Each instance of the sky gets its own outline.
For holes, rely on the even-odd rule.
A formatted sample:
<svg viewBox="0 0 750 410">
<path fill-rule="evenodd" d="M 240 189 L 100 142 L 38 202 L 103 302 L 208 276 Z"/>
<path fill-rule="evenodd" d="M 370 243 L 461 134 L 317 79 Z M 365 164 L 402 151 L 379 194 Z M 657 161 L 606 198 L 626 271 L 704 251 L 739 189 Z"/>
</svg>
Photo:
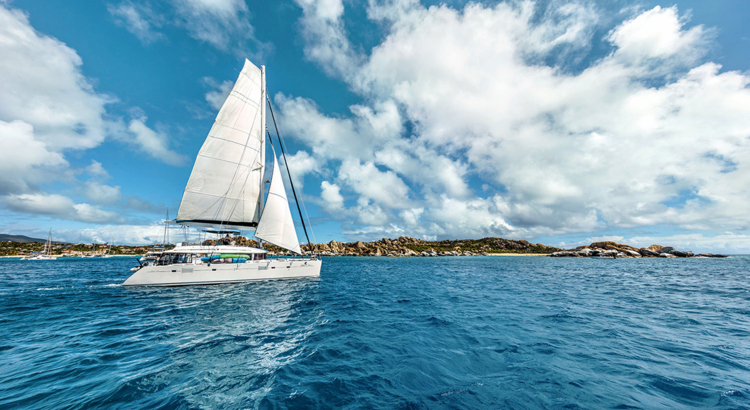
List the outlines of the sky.
<svg viewBox="0 0 750 410">
<path fill-rule="evenodd" d="M 92 1 L 0 0 L 0 233 L 45 237 L 50 228 L 56 241 L 143 244 L 161 241 L 166 213 L 174 219 L 196 155 L 245 59 L 266 67 L 269 93 L 289 152 L 289 165 L 312 226 L 312 242 L 371 240 L 411 236 L 427 240 L 502 237 L 567 248 L 608 239 L 640 247 L 658 243 L 696 252 L 750 253 L 750 25 L 749 1 L 524 1 L 458 2 L 303 0 L 268 2 L 237 0 L 130 0 Z M 172 242 L 197 233 L 172 230 Z"/>
</svg>

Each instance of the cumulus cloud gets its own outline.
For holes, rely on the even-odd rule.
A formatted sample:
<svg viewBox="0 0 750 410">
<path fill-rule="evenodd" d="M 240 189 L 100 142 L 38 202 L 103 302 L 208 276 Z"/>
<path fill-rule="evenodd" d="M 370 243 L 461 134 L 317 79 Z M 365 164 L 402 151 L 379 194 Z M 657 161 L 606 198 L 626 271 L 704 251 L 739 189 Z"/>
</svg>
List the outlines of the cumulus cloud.
<svg viewBox="0 0 750 410">
<path fill-rule="evenodd" d="M 311 101 L 298 97 L 276 95 L 288 135 L 309 146 L 319 162 L 334 170 L 338 194 L 349 199 L 342 206 L 361 213 L 360 227 L 349 232 L 381 232 L 388 226 L 410 227 L 410 232 L 450 236 L 506 234 L 522 237 L 660 225 L 692 229 L 749 229 L 750 219 L 743 210 L 750 199 L 748 168 L 750 164 L 750 75 L 724 71 L 716 63 L 701 61 L 711 40 L 711 30 L 701 26 L 687 27 L 688 20 L 674 7 L 640 11 L 611 29 L 602 39 L 593 38 L 603 19 L 599 10 L 576 3 L 550 2 L 548 7 L 528 1 L 485 5 L 470 3 L 459 10 L 446 5 L 424 7 L 412 1 L 369 2 L 368 17 L 383 24 L 385 38 L 367 53 L 349 43 L 340 0 L 321 1 L 299 1 L 307 58 L 344 82 L 367 102 L 352 106 L 350 115 L 326 116 Z M 594 41 L 604 41 L 612 51 L 595 60 L 588 55 Z M 578 70 L 566 69 L 562 61 L 584 62 Z M 477 197 L 471 186 L 484 185 L 483 197 Z"/>
<path fill-rule="evenodd" d="M 87 181 L 85 184 L 84 196 L 91 201 L 98 204 L 103 204 L 110 205 L 116 203 L 122 199 L 121 189 L 120 186 L 111 186 L 94 181 Z"/>
<path fill-rule="evenodd" d="M 35 184 L 49 178 L 53 169 L 67 168 L 68 163 L 60 153 L 50 151 L 45 143 L 35 139 L 33 126 L 20 120 L 10 122 L 0 121 L 0 137 L 2 141 L 2 149 L 0 149 L 0 195 L 10 193 L 18 193 L 27 191 Z"/>
<path fill-rule="evenodd" d="M 120 136 L 121 140 L 136 146 L 144 153 L 158 160 L 168 164 L 178 166 L 184 164 L 187 158 L 183 155 L 177 153 L 170 149 L 168 137 L 164 132 L 155 131 L 146 125 L 147 118 L 143 115 L 136 115 L 135 118 L 131 119 L 127 126 L 128 133 Z"/>
<path fill-rule="evenodd" d="M 82 61 L 75 51 L 56 39 L 37 32 L 30 26 L 27 16 L 21 12 L 0 5 L 0 53 L 3 57 L 0 61 L 0 121 L 20 121 L 33 125 L 35 139 L 46 144 L 50 150 L 58 151 L 64 149 L 85 149 L 97 146 L 105 139 L 106 125 L 102 117 L 106 113 L 105 106 L 112 98 L 95 93 L 89 81 L 82 75 L 80 68 Z"/>
<path fill-rule="evenodd" d="M 114 221 L 124 222 L 125 221 L 114 212 L 106 211 L 86 203 L 76 203 L 71 199 L 65 196 L 54 194 L 23 194 L 19 195 L 8 195 L 2 198 L 2 200 L 8 209 L 18 212 L 42 215 L 65 219 L 94 223 L 110 223 Z"/>
<path fill-rule="evenodd" d="M 318 161 L 315 157 L 311 156 L 305 151 L 299 151 L 292 155 L 287 155 L 287 162 L 283 166 L 289 166 L 296 187 L 301 190 L 304 185 L 304 177 L 309 174 L 319 173 L 319 165 Z"/>
<path fill-rule="evenodd" d="M 126 125 L 123 120 L 107 113 L 107 105 L 115 99 L 96 92 L 90 82 L 81 72 L 82 60 L 74 50 L 58 40 L 38 32 L 31 26 L 27 15 L 0 2 L 0 81 L 0 139 L 2 146 L 0 153 L 0 204 L 13 211 L 90 222 L 123 222 L 117 213 L 57 194 L 45 193 L 42 188 L 49 189 L 49 182 L 63 182 L 56 185 L 57 190 L 64 191 L 63 185 L 68 185 L 88 201 L 100 205 L 112 205 L 122 202 L 120 187 L 104 184 L 110 177 L 100 162 L 93 161 L 89 167 L 74 169 L 66 159 L 66 155 L 97 147 L 107 138 L 112 137 L 131 142 L 161 161 L 173 164 L 182 164 L 183 157 L 169 149 L 166 136 L 147 127 L 145 116 L 141 115 Z M 79 177 L 89 178 L 80 182 Z"/>
<path fill-rule="evenodd" d="M 660 64 L 664 64 L 664 60 L 676 60 L 685 65 L 695 63 L 705 52 L 709 32 L 702 26 L 697 26 L 687 30 L 682 29 L 686 21 L 681 20 L 676 6 L 664 9 L 658 6 L 645 12 L 621 24 L 609 33 L 608 38 L 616 47 L 616 57 L 625 63 L 644 64 L 644 60 L 652 59 L 661 60 Z"/>
<path fill-rule="evenodd" d="M 53 231 L 53 239 L 73 243 L 107 243 L 115 245 L 144 245 L 158 243 L 162 243 L 164 235 L 164 226 L 163 222 L 155 222 L 151 224 L 141 225 L 112 225 L 108 224 L 90 228 L 80 229 L 57 229 Z M 174 231 L 172 235 L 177 234 Z"/>
<path fill-rule="evenodd" d="M 321 193 L 320 197 L 323 202 L 323 208 L 330 213 L 333 213 L 341 211 L 344 209 L 344 199 L 340 192 L 340 188 L 335 184 L 330 183 L 327 181 L 322 181 L 321 186 Z"/>
</svg>

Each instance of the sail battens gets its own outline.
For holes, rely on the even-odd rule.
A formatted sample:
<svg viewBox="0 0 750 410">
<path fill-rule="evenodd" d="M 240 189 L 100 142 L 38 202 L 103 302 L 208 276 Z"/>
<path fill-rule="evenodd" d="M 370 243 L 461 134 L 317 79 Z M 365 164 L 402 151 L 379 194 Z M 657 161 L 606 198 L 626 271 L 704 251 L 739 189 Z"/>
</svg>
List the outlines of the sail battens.
<svg viewBox="0 0 750 410">
<path fill-rule="evenodd" d="M 274 154 L 274 166 L 267 198 L 264 198 L 265 136 L 265 73 L 247 60 L 237 80 L 218 113 L 205 141 L 198 154 L 191 174 L 185 189 L 176 220 L 179 224 L 241 229 L 256 228 L 255 237 L 301 255 L 301 251 L 277 159 Z"/>
<path fill-rule="evenodd" d="M 263 100 L 262 71 L 247 60 L 232 90 L 218 113 L 215 121 L 199 153 L 184 192 L 177 219 L 185 221 L 206 219 L 210 214 L 210 219 L 238 224 L 245 223 L 257 223 L 260 214 L 259 201 L 263 175 L 263 157 L 264 143 L 262 110 Z"/>
<path fill-rule="evenodd" d="M 174 221 L 179 224 L 192 224 L 190 223 L 199 224 L 208 224 L 217 226 L 225 226 L 229 225 L 236 226 L 257 227 L 257 222 L 240 223 L 234 222 L 236 223 L 228 223 L 216 220 L 203 219 L 185 220 L 178 220 L 180 219 Z"/>
<path fill-rule="evenodd" d="M 204 153 L 204 154 L 199 153 L 198 156 L 214 160 L 221 161 L 229 163 L 236 165 L 238 164 L 248 166 L 252 164 L 248 163 L 244 163 L 244 164 L 240 162 L 229 160 L 231 159 L 226 159 L 216 156 L 209 155 Z M 255 148 L 251 150 L 255 151 Z"/>
</svg>

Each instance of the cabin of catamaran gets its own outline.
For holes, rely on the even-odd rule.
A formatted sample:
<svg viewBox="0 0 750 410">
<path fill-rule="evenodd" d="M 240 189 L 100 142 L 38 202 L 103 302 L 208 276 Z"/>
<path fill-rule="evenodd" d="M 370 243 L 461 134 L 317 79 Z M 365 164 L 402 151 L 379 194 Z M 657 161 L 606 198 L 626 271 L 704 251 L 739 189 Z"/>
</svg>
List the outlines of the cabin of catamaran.
<svg viewBox="0 0 750 410">
<path fill-rule="evenodd" d="M 199 152 L 185 189 L 175 223 L 187 226 L 206 227 L 213 232 L 233 233 L 252 230 L 259 243 L 264 241 L 285 249 L 296 255 L 303 255 L 299 242 L 274 146 L 266 126 L 267 103 L 275 123 L 271 102 L 267 95 L 264 66 L 258 68 L 247 60 L 232 90 L 220 110 L 209 134 Z M 322 262 L 314 256 L 309 258 L 268 258 L 265 249 L 223 243 L 213 244 L 207 242 L 187 243 L 178 243 L 174 249 L 161 252 L 133 269 L 134 274 L 122 284 L 128 286 L 172 286 L 232 283 L 271 279 L 283 279 L 319 276 Z M 273 167 L 269 188 L 265 190 L 266 148 L 271 148 Z M 304 232 L 307 238 L 307 230 L 288 166 L 286 170 Z M 285 148 L 280 134 L 275 126 L 278 143 L 286 165 Z"/>
</svg>

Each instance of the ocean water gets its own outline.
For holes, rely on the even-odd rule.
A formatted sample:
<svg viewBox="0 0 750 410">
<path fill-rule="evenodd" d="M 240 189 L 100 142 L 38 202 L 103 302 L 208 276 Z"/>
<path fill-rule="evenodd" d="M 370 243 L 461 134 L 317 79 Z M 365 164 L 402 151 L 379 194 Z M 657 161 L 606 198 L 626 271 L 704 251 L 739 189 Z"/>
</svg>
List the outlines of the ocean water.
<svg viewBox="0 0 750 410">
<path fill-rule="evenodd" d="M 0 260 L 0 409 L 136 408 L 161 409 L 613 409 L 750 409 L 750 258 L 710 259 L 578 259 L 531 257 L 379 258 L 341 258 L 324 258 L 321 278 L 216 286 L 169 288 L 120 288 L 134 262 L 126 259 L 35 261 Z"/>
</svg>

